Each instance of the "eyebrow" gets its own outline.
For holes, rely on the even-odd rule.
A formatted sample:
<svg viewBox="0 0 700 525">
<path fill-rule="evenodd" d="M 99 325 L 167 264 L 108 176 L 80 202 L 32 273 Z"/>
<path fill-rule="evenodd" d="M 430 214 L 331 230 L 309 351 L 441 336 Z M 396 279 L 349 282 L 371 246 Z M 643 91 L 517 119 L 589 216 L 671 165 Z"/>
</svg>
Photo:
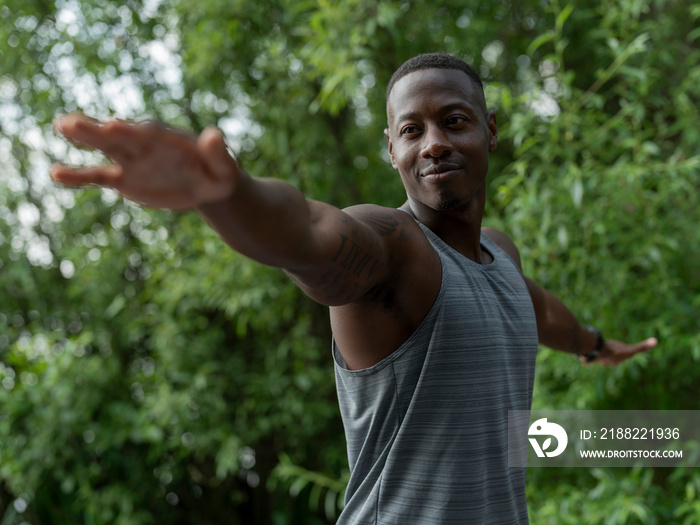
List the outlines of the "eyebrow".
<svg viewBox="0 0 700 525">
<path fill-rule="evenodd" d="M 471 113 L 476 115 L 477 113 L 474 107 L 470 104 L 466 102 L 454 102 L 441 107 L 440 110 L 442 112 L 447 112 L 458 109 Z M 420 117 L 420 113 L 415 111 L 411 111 L 406 113 L 400 114 L 396 121 L 397 123 L 402 122 L 408 120 L 412 120 Z"/>
<path fill-rule="evenodd" d="M 408 120 L 412 120 L 418 117 L 420 113 L 416 112 L 409 112 L 399 115 L 395 122 L 402 122 Z"/>
</svg>

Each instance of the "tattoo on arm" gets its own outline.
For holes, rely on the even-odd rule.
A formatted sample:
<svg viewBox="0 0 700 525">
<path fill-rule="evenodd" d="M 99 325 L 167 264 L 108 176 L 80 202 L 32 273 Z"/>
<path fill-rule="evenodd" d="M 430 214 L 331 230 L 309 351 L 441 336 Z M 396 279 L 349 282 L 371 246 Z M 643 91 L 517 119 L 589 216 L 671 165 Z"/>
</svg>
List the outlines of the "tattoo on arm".
<svg viewBox="0 0 700 525">
<path fill-rule="evenodd" d="M 357 277 L 360 278 L 363 270 L 367 267 L 368 271 L 367 278 L 371 277 L 376 270 L 379 264 L 379 260 L 371 255 L 360 247 L 354 240 L 350 240 L 344 235 L 340 233 L 341 243 L 337 253 L 331 260 L 339 263 L 341 267 L 350 272 Z"/>
<path fill-rule="evenodd" d="M 368 232 L 367 228 L 355 226 L 342 233 L 338 232 L 338 249 L 330 260 L 337 265 L 320 276 L 313 288 L 317 290 L 322 290 L 323 297 L 330 301 L 342 297 L 353 296 L 362 287 L 362 283 L 369 281 L 380 268 L 381 262 L 378 255 L 383 249 L 381 241 L 377 238 L 377 234 L 383 238 L 395 234 L 399 228 L 399 221 L 394 218 L 385 214 L 373 214 L 363 217 L 362 221 L 374 231 Z M 344 222 L 350 224 L 349 216 Z M 348 279 L 348 273 L 354 278 Z"/>
</svg>

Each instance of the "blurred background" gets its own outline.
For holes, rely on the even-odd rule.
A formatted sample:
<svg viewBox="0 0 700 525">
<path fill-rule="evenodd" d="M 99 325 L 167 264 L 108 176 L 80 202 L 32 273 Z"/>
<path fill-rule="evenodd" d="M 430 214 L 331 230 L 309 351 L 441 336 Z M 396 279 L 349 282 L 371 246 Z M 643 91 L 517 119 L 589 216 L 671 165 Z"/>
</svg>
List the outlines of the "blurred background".
<svg viewBox="0 0 700 525">
<path fill-rule="evenodd" d="M 4 0 L 0 6 L 0 524 L 206 524 L 319 525 L 335 523 L 349 471 L 335 394 L 327 310 L 311 302 L 278 270 L 251 263 L 225 247 L 196 214 L 145 210 L 105 190 L 72 191 L 54 186 L 47 175 L 50 162 L 103 162 L 96 154 L 76 150 L 54 134 L 50 122 L 57 115 L 77 110 L 99 118 L 154 118 L 195 133 L 212 124 L 221 126 L 244 167 L 255 175 L 282 177 L 310 196 L 341 207 L 363 202 L 399 207 L 403 202 L 403 188 L 385 153 L 385 87 L 394 68 L 420 52 L 447 51 L 470 61 L 485 79 L 488 103 L 497 112 L 500 142 L 491 160 L 486 224 L 506 231 L 519 245 L 526 272 L 563 299 L 584 323 L 596 324 L 607 337 L 633 341 L 656 335 L 660 347 L 615 369 L 582 366 L 570 356 L 540 349 L 533 409 L 697 409 L 700 378 L 700 126 L 700 3 L 696 0 L 461 0 L 457 1 L 209 0 Z M 529 469 L 528 492 L 531 524 L 700 524 L 700 470 L 681 468 Z"/>
</svg>

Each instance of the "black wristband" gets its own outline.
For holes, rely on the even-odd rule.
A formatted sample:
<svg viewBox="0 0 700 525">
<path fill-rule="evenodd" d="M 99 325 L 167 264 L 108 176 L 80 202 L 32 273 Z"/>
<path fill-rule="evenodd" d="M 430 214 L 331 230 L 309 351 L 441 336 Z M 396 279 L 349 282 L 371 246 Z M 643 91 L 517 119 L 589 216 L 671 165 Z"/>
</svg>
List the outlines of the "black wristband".
<svg viewBox="0 0 700 525">
<path fill-rule="evenodd" d="M 599 355 L 604 345 L 604 338 L 599 330 L 592 326 L 586 326 L 586 329 L 594 333 L 596 337 L 596 344 L 593 350 L 587 354 L 583 354 L 578 356 L 582 362 L 589 363 L 595 360 Z"/>
</svg>

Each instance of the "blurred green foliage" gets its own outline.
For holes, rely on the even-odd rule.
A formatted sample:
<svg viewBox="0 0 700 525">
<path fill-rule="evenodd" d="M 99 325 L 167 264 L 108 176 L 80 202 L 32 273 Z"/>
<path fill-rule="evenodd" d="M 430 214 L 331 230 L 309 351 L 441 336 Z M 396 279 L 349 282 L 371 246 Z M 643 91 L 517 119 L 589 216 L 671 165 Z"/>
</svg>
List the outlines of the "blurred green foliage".
<svg viewBox="0 0 700 525">
<path fill-rule="evenodd" d="M 98 157 L 71 149 L 51 132 L 52 116 L 77 109 L 98 117 L 153 118 L 196 132 L 210 124 L 220 124 L 249 172 L 286 178 L 310 196 L 342 207 L 360 202 L 400 206 L 404 192 L 384 153 L 384 90 L 391 73 L 404 60 L 420 52 L 443 50 L 470 60 L 486 79 L 489 104 L 497 110 L 501 143 L 492 160 L 486 224 L 505 230 L 519 244 L 526 272 L 566 301 L 582 321 L 598 325 L 608 336 L 632 341 L 655 334 L 661 347 L 616 369 L 584 368 L 568 356 L 542 349 L 538 361 L 534 408 L 698 409 L 700 273 L 700 128 L 700 4 L 681 0 L 515 0 L 430 2 L 185 0 L 173 3 L 150 0 L 6 0 L 0 7 L 0 403 L 0 524 L 246 523 L 285 525 L 333 523 L 347 476 L 343 433 L 336 405 L 327 312 L 304 297 L 279 271 L 254 264 L 227 249 L 196 215 L 144 210 L 105 191 L 72 192 L 50 185 L 47 173 L 51 160 L 86 163 Z M 692 524 L 700 522 L 700 475 L 695 468 L 669 469 L 530 469 L 528 491 L 532 524 Z"/>
</svg>

